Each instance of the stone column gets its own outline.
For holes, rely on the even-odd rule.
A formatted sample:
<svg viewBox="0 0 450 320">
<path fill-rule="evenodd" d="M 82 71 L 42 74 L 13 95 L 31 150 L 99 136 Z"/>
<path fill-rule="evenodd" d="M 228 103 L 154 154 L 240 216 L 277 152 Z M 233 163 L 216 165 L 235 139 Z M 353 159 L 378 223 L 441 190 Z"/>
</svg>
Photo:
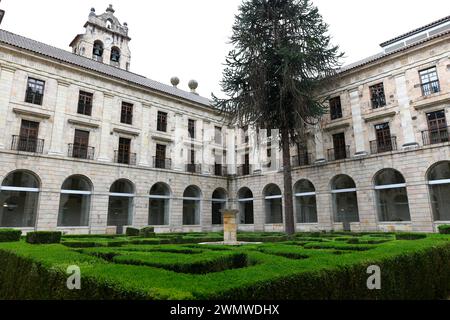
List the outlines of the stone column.
<svg viewBox="0 0 450 320">
<path fill-rule="evenodd" d="M 397 98 L 399 104 L 401 119 L 401 124 L 403 131 L 404 141 L 403 148 L 409 148 L 420 147 L 416 140 L 412 121 L 412 117 L 410 107 L 410 102 L 408 94 L 406 82 L 406 78 L 404 74 L 400 74 L 395 77 Z"/>
<path fill-rule="evenodd" d="M 108 212 L 109 200 L 109 194 L 93 194 L 91 197 L 91 209 L 89 218 L 90 224 L 91 234 L 105 234 L 107 227 Z"/>
<path fill-rule="evenodd" d="M 149 225 L 149 198 L 144 196 L 138 196 L 134 198 L 134 206 L 135 210 L 134 215 L 132 221 L 133 226 L 136 227 L 141 228 Z"/>
<path fill-rule="evenodd" d="M 321 192 L 317 193 L 316 197 L 318 217 L 318 221 L 319 229 L 324 230 L 332 230 L 333 226 L 333 221 L 334 221 L 333 217 L 332 196 L 329 192 Z"/>
<path fill-rule="evenodd" d="M 254 209 L 254 224 L 255 232 L 263 232 L 265 229 L 265 224 L 266 220 L 265 213 L 265 208 L 264 199 L 260 196 L 256 196 L 254 199 L 253 203 Z M 255 192 L 254 195 L 255 197 Z"/>
<path fill-rule="evenodd" d="M 140 148 L 139 165 L 147 167 L 150 166 L 151 161 L 151 157 L 149 154 L 150 143 L 151 139 L 150 134 L 150 124 L 152 123 L 151 118 L 151 106 L 143 103 L 142 108 L 142 133 L 140 137 Z"/>
<path fill-rule="evenodd" d="M 57 190 L 44 190 L 46 189 L 40 191 L 39 198 L 39 207 L 37 219 L 36 224 L 36 229 L 39 231 L 54 231 L 57 227 L 60 199 L 60 192 Z"/>
<path fill-rule="evenodd" d="M 65 117 L 68 93 L 69 83 L 62 80 L 58 80 L 57 93 L 57 97 L 54 115 L 53 122 L 53 126 L 51 144 L 49 153 L 50 155 L 63 156 L 65 155 L 64 145 L 63 145 L 65 134 L 64 130 L 66 125 L 65 122 Z"/>
<path fill-rule="evenodd" d="M 102 123 L 101 132 L 100 149 L 98 161 L 105 162 L 111 162 L 112 149 L 110 144 L 111 140 L 111 119 L 113 107 L 114 96 L 108 93 L 103 93 L 103 108 Z"/>
<path fill-rule="evenodd" d="M 359 90 L 355 89 L 349 93 L 352 112 L 352 117 L 354 132 L 354 137 L 356 149 L 355 156 L 364 156 L 368 155 L 365 144 L 365 140 L 363 120 L 359 95 Z"/>
<path fill-rule="evenodd" d="M 9 104 L 11 97 L 11 93 L 13 85 L 15 70 L 16 69 L 5 65 L 1 65 L 0 76 L 0 129 L 3 133 L 7 125 L 7 117 L 9 109 Z M 0 134 L 0 149 L 4 149 L 7 148 L 7 139 L 10 139 L 4 134 Z"/>
<path fill-rule="evenodd" d="M 204 199 L 202 201 L 200 217 L 201 224 L 202 228 L 202 232 L 210 232 L 212 229 L 212 204 L 211 199 Z"/>
<path fill-rule="evenodd" d="M 430 205 L 428 185 L 424 184 L 417 184 L 415 185 L 409 185 L 407 189 L 408 193 L 409 205 L 411 217 L 412 225 L 412 231 L 417 232 L 423 232 L 434 233 L 434 220 L 432 210 Z"/>
</svg>

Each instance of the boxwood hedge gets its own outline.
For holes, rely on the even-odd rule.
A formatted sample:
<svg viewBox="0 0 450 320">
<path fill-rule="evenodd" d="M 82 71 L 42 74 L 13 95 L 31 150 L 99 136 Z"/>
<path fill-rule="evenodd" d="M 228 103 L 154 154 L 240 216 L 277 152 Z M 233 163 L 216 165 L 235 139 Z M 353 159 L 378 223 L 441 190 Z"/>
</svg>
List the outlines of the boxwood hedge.
<svg viewBox="0 0 450 320">
<path fill-rule="evenodd" d="M 450 225 L 442 225 L 438 227 L 440 233 L 443 234 L 450 234 Z"/>
<path fill-rule="evenodd" d="M 447 298 L 450 292 L 450 237 L 446 235 L 428 235 L 428 237 L 414 241 L 390 241 L 376 245 L 348 244 L 342 241 L 314 242 L 298 246 L 294 243 L 270 243 L 240 247 L 188 245 L 128 245 L 118 248 L 73 249 L 59 244 L 35 246 L 24 242 L 0 243 L 0 299 L 222 299 L 239 300 L 310 299 L 440 299 Z M 213 261 L 217 264 L 222 259 L 219 271 L 205 274 L 180 273 L 170 269 L 199 262 Z M 69 291 L 66 286 L 67 266 L 78 265 L 82 273 L 82 290 Z M 380 265 L 382 274 L 382 290 L 367 290 L 367 266 Z M 230 259 L 224 257 L 236 257 L 238 265 L 246 257 L 248 267 L 234 269 Z M 110 253 L 110 260 L 88 254 L 88 251 Z M 150 260 L 164 264 L 159 267 L 147 265 Z M 129 261 L 120 261 L 128 255 Z M 188 253 L 194 248 L 195 254 Z"/>
<path fill-rule="evenodd" d="M 13 229 L 0 229 L 0 242 L 12 242 L 19 241 L 21 237 L 22 231 Z"/>
<path fill-rule="evenodd" d="M 26 236 L 26 242 L 32 244 L 51 244 L 60 243 L 62 235 L 62 233 L 60 232 L 39 231 L 37 232 L 28 232 Z"/>
</svg>

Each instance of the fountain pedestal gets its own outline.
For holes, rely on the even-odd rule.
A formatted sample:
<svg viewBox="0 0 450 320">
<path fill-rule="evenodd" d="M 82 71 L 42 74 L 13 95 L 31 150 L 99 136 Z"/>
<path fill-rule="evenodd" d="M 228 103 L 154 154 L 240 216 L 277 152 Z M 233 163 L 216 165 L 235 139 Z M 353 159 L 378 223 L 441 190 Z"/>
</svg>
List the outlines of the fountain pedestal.
<svg viewBox="0 0 450 320">
<path fill-rule="evenodd" d="M 237 230 L 238 232 L 237 216 L 239 212 L 238 210 L 234 210 L 224 209 L 226 210 L 222 210 L 223 215 L 224 231 L 224 244 L 236 244 L 237 242 Z"/>
</svg>

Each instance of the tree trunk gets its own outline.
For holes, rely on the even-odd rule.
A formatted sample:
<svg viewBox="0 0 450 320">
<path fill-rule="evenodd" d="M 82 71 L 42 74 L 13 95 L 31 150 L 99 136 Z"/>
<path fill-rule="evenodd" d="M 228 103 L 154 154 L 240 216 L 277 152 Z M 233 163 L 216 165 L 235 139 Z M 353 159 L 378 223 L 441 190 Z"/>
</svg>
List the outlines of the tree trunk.
<svg viewBox="0 0 450 320">
<path fill-rule="evenodd" d="M 288 235 L 294 235 L 296 230 L 294 217 L 293 198 L 292 174 L 291 169 L 290 143 L 290 139 L 288 130 L 284 129 L 281 132 L 281 139 L 283 158 L 283 164 L 284 186 L 284 200 L 285 222 L 285 230 Z"/>
</svg>

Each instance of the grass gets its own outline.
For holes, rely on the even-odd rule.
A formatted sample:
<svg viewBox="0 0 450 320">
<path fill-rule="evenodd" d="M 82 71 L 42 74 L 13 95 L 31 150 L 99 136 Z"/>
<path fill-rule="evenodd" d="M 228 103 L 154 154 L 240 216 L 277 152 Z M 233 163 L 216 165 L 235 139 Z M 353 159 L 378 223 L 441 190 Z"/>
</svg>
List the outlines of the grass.
<svg viewBox="0 0 450 320">
<path fill-rule="evenodd" d="M 428 235 L 425 239 L 411 240 L 397 240 L 393 234 L 300 234 L 288 239 L 282 234 L 240 234 L 239 239 L 269 241 L 263 244 L 233 247 L 197 244 L 206 240 L 216 241 L 222 235 L 218 233 L 158 235 L 153 240 L 134 237 L 64 237 L 62 244 L 42 245 L 31 245 L 23 242 L 0 243 L 0 262 L 4 267 L 0 272 L 0 298 L 4 299 L 42 296 L 46 298 L 91 299 L 99 298 L 168 299 L 309 299 L 358 298 L 377 299 L 403 297 L 424 297 L 448 295 L 450 286 L 437 288 L 440 282 L 450 280 L 450 272 L 433 263 L 441 262 L 449 269 L 445 259 L 450 259 L 450 235 Z M 385 283 L 382 292 L 368 292 L 366 287 L 367 267 L 374 264 L 383 266 Z M 65 292 L 66 267 L 78 265 L 82 273 L 82 284 L 88 284 L 79 292 Z M 434 286 L 428 290 L 408 286 L 407 279 L 422 278 L 420 272 L 436 272 L 436 284 L 424 279 L 418 284 Z M 49 277 L 48 290 L 34 293 L 28 282 L 39 281 L 30 275 L 37 267 L 40 276 Z M 16 292 L 12 284 L 21 282 L 30 292 Z M 358 239 L 358 243 L 349 243 L 350 239 Z M 162 244 L 160 243 L 179 242 L 181 244 Z M 411 274 L 403 276 L 401 272 Z"/>
</svg>

